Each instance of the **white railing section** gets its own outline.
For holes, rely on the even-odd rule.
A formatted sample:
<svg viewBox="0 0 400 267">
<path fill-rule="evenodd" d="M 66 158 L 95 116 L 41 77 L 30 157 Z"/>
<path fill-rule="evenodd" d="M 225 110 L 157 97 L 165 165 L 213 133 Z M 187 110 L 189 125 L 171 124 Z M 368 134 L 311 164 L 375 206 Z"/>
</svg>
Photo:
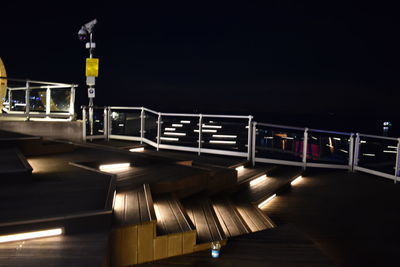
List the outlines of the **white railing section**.
<svg viewBox="0 0 400 267">
<path fill-rule="evenodd" d="M 75 102 L 75 89 L 79 86 L 75 84 L 70 84 L 50 82 L 4 78 L 11 82 L 23 85 L 14 87 L 8 86 L 5 100 L 3 103 L 3 116 L 19 118 L 23 118 L 26 120 L 39 120 L 48 119 L 55 120 L 59 119 L 66 120 L 72 120 L 75 112 L 74 108 Z"/>
<path fill-rule="evenodd" d="M 360 171 L 391 179 L 398 182 L 400 174 L 400 139 L 388 137 L 332 131 L 254 122 L 252 116 L 208 114 L 166 113 L 159 112 L 143 107 L 110 107 L 97 108 L 93 120 L 95 125 L 93 134 L 88 133 L 85 127 L 88 122 L 87 107 L 83 107 L 83 117 L 84 121 L 83 134 L 84 140 L 103 139 L 114 139 L 136 141 L 150 145 L 158 149 L 166 149 L 191 152 L 200 154 L 205 153 L 232 156 L 245 157 L 254 165 L 258 163 L 267 163 L 299 166 L 303 168 L 312 167 L 340 169 L 347 169 L 351 171 Z"/>
</svg>

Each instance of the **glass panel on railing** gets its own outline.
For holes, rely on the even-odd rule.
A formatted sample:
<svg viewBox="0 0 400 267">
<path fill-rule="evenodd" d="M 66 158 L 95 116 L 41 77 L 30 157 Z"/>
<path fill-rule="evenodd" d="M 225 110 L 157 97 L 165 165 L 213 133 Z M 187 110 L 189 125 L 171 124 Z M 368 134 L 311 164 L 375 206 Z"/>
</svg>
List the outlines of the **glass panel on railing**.
<svg viewBox="0 0 400 267">
<path fill-rule="evenodd" d="M 31 89 L 30 92 L 29 97 L 30 111 L 42 112 L 46 112 L 46 102 L 47 100 L 46 89 Z"/>
<path fill-rule="evenodd" d="M 198 128 L 199 118 L 197 115 L 196 117 L 162 116 L 162 125 L 161 130 L 160 143 L 165 144 L 181 146 L 198 148 L 198 143 L 199 135 Z"/>
<path fill-rule="evenodd" d="M 225 150 L 240 152 L 248 152 L 248 119 L 216 118 L 211 118 L 203 117 L 202 130 L 202 148 L 212 149 Z"/>
<path fill-rule="evenodd" d="M 70 110 L 71 96 L 71 89 L 69 88 L 53 88 L 50 93 L 51 97 L 50 102 L 50 111 L 53 112 L 62 112 L 62 113 L 71 111 Z"/>
<path fill-rule="evenodd" d="M 397 140 L 390 140 L 377 138 L 365 137 L 360 136 L 360 146 L 359 155 L 358 166 L 385 173 L 390 174 L 395 174 L 395 170 L 397 150 Z"/>
<path fill-rule="evenodd" d="M 136 137 L 140 137 L 141 118 L 140 113 L 141 115 L 141 110 L 111 110 L 111 134 L 116 135 L 132 136 Z"/>
<path fill-rule="evenodd" d="M 104 135 L 104 109 L 100 108 L 94 108 L 93 111 L 93 135 Z M 87 135 L 91 135 L 90 127 L 89 112 L 89 108 L 86 108 L 86 131 Z"/>
<path fill-rule="evenodd" d="M 158 119 L 158 115 L 154 114 L 155 113 L 148 112 L 146 111 L 144 115 L 145 116 L 144 127 L 144 138 L 145 138 L 155 143 L 157 142 L 157 130 L 158 122 L 157 124 Z"/>
<path fill-rule="evenodd" d="M 26 110 L 25 95 L 25 90 L 14 90 L 10 91 L 10 99 L 11 97 L 10 110 L 13 111 L 24 111 Z"/>
<path fill-rule="evenodd" d="M 348 165 L 349 161 L 350 147 L 350 135 L 334 133 L 335 132 L 328 133 L 324 133 L 312 131 L 308 131 L 307 157 L 307 162 L 321 163 L 328 164 Z"/>
<path fill-rule="evenodd" d="M 304 132 L 299 130 L 293 130 L 281 129 L 267 126 L 263 126 L 258 124 L 256 131 L 256 141 L 255 153 L 256 157 L 261 158 L 276 159 L 280 160 L 295 161 L 302 161 L 303 153 L 303 148 Z"/>
</svg>

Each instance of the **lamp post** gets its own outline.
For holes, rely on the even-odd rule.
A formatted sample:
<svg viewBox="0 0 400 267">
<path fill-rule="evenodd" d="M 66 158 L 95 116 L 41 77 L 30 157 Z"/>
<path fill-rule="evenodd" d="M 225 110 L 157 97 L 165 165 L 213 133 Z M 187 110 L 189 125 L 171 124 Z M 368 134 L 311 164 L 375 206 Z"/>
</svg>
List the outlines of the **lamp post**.
<svg viewBox="0 0 400 267">
<path fill-rule="evenodd" d="M 89 117 L 90 135 L 93 135 L 93 107 L 95 95 L 95 87 L 94 89 L 95 82 L 95 78 L 98 77 L 98 59 L 93 57 L 93 52 L 97 45 L 93 41 L 93 27 L 97 24 L 97 20 L 95 19 L 87 23 L 82 26 L 78 33 L 79 40 L 85 41 L 89 35 L 89 42 L 86 42 L 86 49 L 89 49 L 89 58 L 86 59 L 86 83 L 88 87 L 89 109 Z"/>
</svg>

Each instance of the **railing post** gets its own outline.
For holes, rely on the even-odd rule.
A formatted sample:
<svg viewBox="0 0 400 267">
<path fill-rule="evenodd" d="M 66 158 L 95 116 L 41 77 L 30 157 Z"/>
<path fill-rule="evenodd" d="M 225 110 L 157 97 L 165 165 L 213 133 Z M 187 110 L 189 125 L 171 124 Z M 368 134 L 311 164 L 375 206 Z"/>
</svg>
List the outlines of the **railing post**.
<svg viewBox="0 0 400 267">
<path fill-rule="evenodd" d="M 140 135 L 141 139 L 140 143 L 143 144 L 144 137 L 145 125 L 145 114 L 144 107 L 142 107 L 141 110 L 141 116 L 140 114 L 141 122 Z"/>
<path fill-rule="evenodd" d="M 108 123 L 107 124 L 107 140 L 111 139 L 110 138 L 111 133 L 112 135 L 111 129 L 112 131 L 112 115 L 111 108 L 112 107 L 108 106 L 108 110 L 107 119 Z"/>
<path fill-rule="evenodd" d="M 354 153 L 354 135 L 352 132 L 349 139 L 349 159 L 348 163 L 349 167 L 349 171 L 353 172 L 354 170 L 354 157 L 353 159 Z"/>
<path fill-rule="evenodd" d="M 305 128 L 304 132 L 303 147 L 303 156 L 302 160 L 303 164 L 303 170 L 307 169 L 306 168 L 307 162 L 307 155 L 308 139 L 308 128 Z"/>
<path fill-rule="evenodd" d="M 74 112 L 75 108 L 74 110 L 75 104 L 75 88 L 76 87 L 72 86 L 70 92 L 70 104 L 69 111 L 71 120 L 73 119 L 75 114 Z"/>
<path fill-rule="evenodd" d="M 108 111 L 107 107 L 104 107 L 103 114 L 103 135 L 105 139 L 106 140 L 108 141 L 109 140 L 108 135 Z"/>
<path fill-rule="evenodd" d="M 157 136 L 157 151 L 159 151 L 160 140 L 161 134 L 161 114 L 159 111 L 158 115 Z"/>
<path fill-rule="evenodd" d="M 256 126 L 257 122 L 253 122 L 252 137 L 252 158 L 251 156 L 252 161 L 252 165 L 253 167 L 255 166 L 256 150 Z"/>
<path fill-rule="evenodd" d="M 83 142 L 86 142 L 86 107 L 84 106 L 82 106 L 82 138 Z"/>
<path fill-rule="evenodd" d="M 247 142 L 248 148 L 248 153 L 247 160 L 252 160 L 252 148 L 251 150 L 252 146 L 252 122 L 253 116 L 249 115 L 248 130 L 248 144 Z"/>
<path fill-rule="evenodd" d="M 48 117 L 50 115 L 51 111 L 51 90 L 48 86 L 47 88 L 46 91 L 46 117 Z"/>
<path fill-rule="evenodd" d="M 202 141 L 202 123 L 203 119 L 202 118 L 202 114 L 199 114 L 199 128 L 198 143 L 198 155 L 202 154 L 201 153 Z"/>
<path fill-rule="evenodd" d="M 26 81 L 25 99 L 26 108 L 25 106 L 26 120 L 29 121 L 30 119 L 30 96 L 29 81 Z"/>
<path fill-rule="evenodd" d="M 359 133 L 356 133 L 356 137 L 354 147 L 353 165 L 353 171 L 354 171 L 356 166 L 358 166 L 359 158 L 360 142 L 360 137 Z"/>
<path fill-rule="evenodd" d="M 399 170 L 400 166 L 400 138 L 398 138 L 397 149 L 396 159 L 395 174 L 395 181 L 393 182 L 397 183 L 398 178 L 400 175 L 400 168 Z"/>
</svg>

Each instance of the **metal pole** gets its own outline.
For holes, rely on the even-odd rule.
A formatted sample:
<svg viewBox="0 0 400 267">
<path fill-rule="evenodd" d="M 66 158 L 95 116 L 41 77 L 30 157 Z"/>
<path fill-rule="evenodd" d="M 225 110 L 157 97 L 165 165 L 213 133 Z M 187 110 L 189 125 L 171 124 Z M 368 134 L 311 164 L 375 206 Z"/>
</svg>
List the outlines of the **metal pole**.
<svg viewBox="0 0 400 267">
<path fill-rule="evenodd" d="M 161 134 L 161 113 L 158 113 L 157 134 L 157 151 L 159 151 L 160 140 Z"/>
<path fill-rule="evenodd" d="M 71 87 L 70 94 L 70 104 L 69 111 L 71 120 L 73 119 L 75 114 L 74 113 L 75 97 L 75 87 Z"/>
<path fill-rule="evenodd" d="M 93 135 L 93 110 L 94 102 L 92 97 L 89 97 L 89 115 L 90 131 L 90 135 Z M 90 44 L 89 50 L 89 54 L 90 58 L 93 58 L 92 45 L 92 41 L 93 35 L 94 34 L 90 33 L 90 41 L 89 46 Z M 93 86 L 89 86 L 90 89 Z"/>
<path fill-rule="evenodd" d="M 49 116 L 51 111 L 51 89 L 48 87 L 47 86 L 46 93 L 46 115 Z"/>
<path fill-rule="evenodd" d="M 144 107 L 141 108 L 141 113 L 140 117 L 141 119 L 140 134 L 141 140 L 141 144 L 143 144 L 144 135 L 145 125 L 145 114 Z"/>
<path fill-rule="evenodd" d="M 307 155 L 308 139 L 308 128 L 305 128 L 304 132 L 303 149 L 303 156 L 302 160 L 303 164 L 303 170 L 307 169 L 306 168 L 307 160 Z"/>
<path fill-rule="evenodd" d="M 86 107 L 83 106 L 82 109 L 82 138 L 83 142 L 86 142 Z"/>
<path fill-rule="evenodd" d="M 353 158 L 354 156 L 353 165 L 353 171 L 357 165 L 358 167 L 359 157 L 360 142 L 360 138 L 359 133 L 356 133 L 356 137 L 354 147 L 354 154 Z"/>
<path fill-rule="evenodd" d="M 112 135 L 111 129 L 112 131 L 112 122 L 111 107 L 107 107 L 108 111 L 107 118 L 108 121 L 107 126 L 108 126 L 107 131 L 107 140 L 111 139 L 110 138 L 111 133 Z"/>
<path fill-rule="evenodd" d="M 249 114 L 248 130 L 248 153 L 247 160 L 251 161 L 252 152 L 251 148 L 252 136 L 252 118 L 254 118 L 250 115 Z"/>
<path fill-rule="evenodd" d="M 103 135 L 106 141 L 110 140 L 108 138 L 108 130 L 107 132 L 108 126 L 108 112 L 107 107 L 104 107 L 103 112 Z"/>
<path fill-rule="evenodd" d="M 252 164 L 253 168 L 255 166 L 256 150 L 256 128 L 257 122 L 253 122 L 253 129 L 251 130 L 253 130 L 252 134 L 253 132 L 252 139 Z"/>
<path fill-rule="evenodd" d="M 30 119 L 30 95 L 29 82 L 27 79 L 26 84 L 25 96 L 25 100 L 26 108 L 25 106 L 26 120 L 29 121 Z"/>
<path fill-rule="evenodd" d="M 202 154 L 201 153 L 202 141 L 202 114 L 199 114 L 199 128 L 198 143 L 198 155 Z"/>
<path fill-rule="evenodd" d="M 349 143 L 349 159 L 348 163 L 349 167 L 349 171 L 354 171 L 354 157 L 353 159 L 354 153 L 354 135 L 352 132 L 349 139 L 350 140 Z"/>
<path fill-rule="evenodd" d="M 396 158 L 395 175 L 395 181 L 393 182 L 397 183 L 398 178 L 400 175 L 400 168 L 399 170 L 400 166 L 400 138 L 398 138 L 397 151 Z"/>
</svg>

